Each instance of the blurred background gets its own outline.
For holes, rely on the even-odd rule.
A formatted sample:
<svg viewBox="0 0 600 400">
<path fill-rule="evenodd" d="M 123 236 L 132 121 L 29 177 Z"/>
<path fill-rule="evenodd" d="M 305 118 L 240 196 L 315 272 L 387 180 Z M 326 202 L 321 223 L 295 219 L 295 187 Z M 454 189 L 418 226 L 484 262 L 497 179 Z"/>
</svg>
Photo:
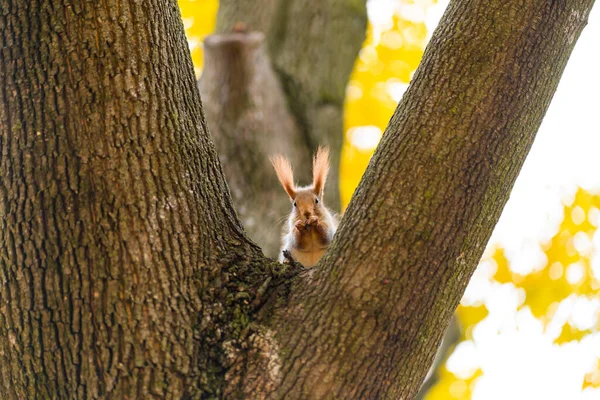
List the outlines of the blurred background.
<svg viewBox="0 0 600 400">
<path fill-rule="evenodd" d="M 438 371 L 438 378 L 424 399 L 564 399 L 583 400 L 600 399 L 600 193 L 600 52 L 600 7 L 596 6 L 571 58 L 554 99 L 497 227 L 457 311 L 462 334 Z M 340 187 L 343 207 L 347 205 L 387 124 L 419 63 L 424 49 L 447 4 L 447 0 L 369 0 L 368 5 L 369 26 L 366 39 L 356 63 L 346 95 Z M 203 63 L 202 41 L 215 27 L 218 0 L 179 0 L 196 72 L 200 77 Z"/>
</svg>

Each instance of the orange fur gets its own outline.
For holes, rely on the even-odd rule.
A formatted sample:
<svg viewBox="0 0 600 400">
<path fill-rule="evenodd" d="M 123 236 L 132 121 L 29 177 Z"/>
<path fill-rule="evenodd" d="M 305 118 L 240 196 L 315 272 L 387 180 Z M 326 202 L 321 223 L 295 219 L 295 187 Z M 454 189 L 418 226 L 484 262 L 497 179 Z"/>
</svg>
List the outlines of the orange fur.
<svg viewBox="0 0 600 400">
<path fill-rule="evenodd" d="M 313 188 L 316 195 L 321 196 L 326 182 L 327 176 L 329 172 L 329 151 L 328 147 L 323 147 L 319 146 L 316 154 L 313 159 Z"/>
<path fill-rule="evenodd" d="M 293 171 L 290 163 L 288 159 L 280 155 L 278 155 L 271 158 L 270 160 L 275 170 L 277 176 L 280 182 L 284 189 L 287 193 L 290 199 L 294 199 L 296 195 L 296 189 L 293 178 Z"/>
<path fill-rule="evenodd" d="M 279 259 L 282 263 L 285 258 L 282 252 L 289 251 L 293 258 L 304 266 L 309 267 L 316 265 L 329 246 L 337 229 L 337 220 L 331 212 L 324 205 L 321 198 L 329 170 L 329 149 L 325 147 L 319 147 L 313 160 L 313 185 L 303 187 L 296 187 L 293 180 L 293 173 L 291 165 L 288 159 L 280 155 L 270 158 L 279 180 L 293 204 L 292 210 L 289 215 L 287 226 L 283 229 L 282 246 Z"/>
</svg>

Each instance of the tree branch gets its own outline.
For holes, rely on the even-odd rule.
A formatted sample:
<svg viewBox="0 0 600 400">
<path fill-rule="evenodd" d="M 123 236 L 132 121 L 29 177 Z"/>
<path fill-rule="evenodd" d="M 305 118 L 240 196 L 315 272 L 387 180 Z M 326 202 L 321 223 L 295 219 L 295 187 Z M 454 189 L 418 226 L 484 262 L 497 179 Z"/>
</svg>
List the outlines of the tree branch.
<svg viewBox="0 0 600 400">
<path fill-rule="evenodd" d="M 451 320 L 449 325 L 445 333 L 442 341 L 436 353 L 433 363 L 428 372 L 424 382 L 419 391 L 415 397 L 415 400 L 424 400 L 428 393 L 439 380 L 439 372 L 453 349 L 460 340 L 461 330 L 456 313 Z"/>
<path fill-rule="evenodd" d="M 561 10 L 545 0 L 525 2 L 514 0 L 501 2 L 464 0 L 451 2 L 426 51 L 410 87 L 396 111 L 346 213 L 329 252 L 309 278 L 301 280 L 293 291 L 288 308 L 282 309 L 272 323 L 281 350 L 282 378 L 274 398 L 413 398 L 420 387 L 448 323 L 462 295 L 496 223 L 549 104 L 576 41 L 587 20 L 594 0 L 576 0 Z"/>
</svg>

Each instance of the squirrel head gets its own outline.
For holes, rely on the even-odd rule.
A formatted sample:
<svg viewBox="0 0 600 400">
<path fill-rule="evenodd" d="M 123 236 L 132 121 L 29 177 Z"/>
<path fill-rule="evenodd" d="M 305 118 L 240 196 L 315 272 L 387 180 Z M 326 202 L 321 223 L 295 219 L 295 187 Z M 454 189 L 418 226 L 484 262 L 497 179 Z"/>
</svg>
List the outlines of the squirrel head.
<svg viewBox="0 0 600 400">
<path fill-rule="evenodd" d="M 287 193 L 293 205 L 293 214 L 296 220 L 307 220 L 313 216 L 321 218 L 326 211 L 322 199 L 326 180 L 329 170 L 329 151 L 327 147 L 319 147 L 313 159 L 313 180 L 312 185 L 304 187 L 297 187 L 294 183 L 292 167 L 288 159 L 280 155 L 274 156 L 271 160 L 278 178 L 282 186 Z"/>
</svg>

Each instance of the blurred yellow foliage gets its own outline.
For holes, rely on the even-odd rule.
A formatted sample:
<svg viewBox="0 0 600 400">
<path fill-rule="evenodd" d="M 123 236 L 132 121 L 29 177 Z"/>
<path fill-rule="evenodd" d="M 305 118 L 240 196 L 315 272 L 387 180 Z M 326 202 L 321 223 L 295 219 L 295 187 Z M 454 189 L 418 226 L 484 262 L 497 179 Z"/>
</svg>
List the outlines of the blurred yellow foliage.
<svg viewBox="0 0 600 400">
<path fill-rule="evenodd" d="M 513 281 L 513 275 L 509 267 L 509 263 L 502 248 L 496 246 L 492 259 L 494 260 L 497 267 L 494 277 L 495 280 L 500 283 L 508 283 Z"/>
<path fill-rule="evenodd" d="M 214 31 L 216 22 L 216 17 L 218 9 L 218 0 L 179 0 L 178 2 L 181 12 L 188 41 L 197 78 L 200 75 L 203 64 L 203 49 L 202 42 L 205 36 L 209 35 Z"/>
<path fill-rule="evenodd" d="M 467 306 L 461 305 L 457 308 L 456 313 L 460 322 L 461 326 L 466 329 L 462 329 L 462 339 L 472 339 L 472 328 L 484 319 L 489 313 L 485 305 L 481 304 L 476 306 Z"/>
<path fill-rule="evenodd" d="M 599 359 L 596 363 L 595 369 L 589 372 L 586 376 L 582 388 L 592 387 L 595 388 L 600 388 L 600 361 Z"/>
<path fill-rule="evenodd" d="M 464 400 L 469 400 L 477 380 L 482 374 L 482 370 L 476 370 L 470 377 L 463 379 L 456 377 L 452 372 L 448 371 L 445 367 L 441 367 L 439 373 L 440 375 L 440 379 L 436 385 L 430 390 L 426 399 Z"/>
<path fill-rule="evenodd" d="M 559 302 L 571 295 L 597 295 L 600 284 L 592 269 L 592 239 L 597 227 L 600 204 L 600 196 L 591 194 L 580 189 L 576 193 L 573 203 L 564 207 L 564 218 L 557 232 L 551 240 L 544 248 L 547 262 L 545 267 L 524 277 L 514 276 L 512 281 L 526 292 L 526 300 L 525 305 L 530 308 L 535 317 L 546 319 L 552 316 L 547 315 L 553 303 Z"/>
<path fill-rule="evenodd" d="M 512 271 L 510 263 L 501 247 L 492 248 L 491 261 L 497 268 L 490 279 L 499 284 L 514 285 L 517 290 L 524 290 L 525 300 L 518 308 L 529 308 L 531 313 L 548 327 L 559 304 L 570 299 L 593 301 L 599 299 L 600 280 L 600 270 L 595 271 L 592 261 L 593 239 L 600 221 L 600 195 L 587 192 L 579 188 L 572 202 L 564 206 L 564 218 L 557 231 L 548 243 L 541 243 L 547 261 L 542 268 L 525 275 L 520 275 Z M 598 330 L 600 323 L 600 315 L 596 315 L 594 326 L 581 330 L 571 319 L 565 323 L 553 342 L 560 345 L 582 340 Z M 457 313 L 463 329 L 462 340 L 472 340 L 471 333 L 474 327 L 486 317 L 486 308 L 483 304 L 473 307 L 459 306 Z M 470 393 L 465 397 L 454 397 L 449 388 L 456 382 L 465 382 L 445 369 L 440 373 L 441 379 L 428 395 L 426 400 L 442 400 L 458 398 L 470 399 Z M 600 387 L 600 360 L 589 372 L 582 383 L 582 387 Z M 460 385 L 467 390 L 472 390 L 472 385 Z"/>
<path fill-rule="evenodd" d="M 368 164 L 369 160 L 422 56 L 428 33 L 424 23 L 403 17 L 402 7 L 422 7 L 424 12 L 437 0 L 398 0 L 398 6 L 388 22 L 368 27 L 367 37 L 356 64 L 347 89 L 344 123 L 345 134 L 342 158 L 340 187 L 345 209 Z M 512 285 L 525 293 L 525 301 L 518 308 L 529 308 L 534 316 L 547 325 L 551 321 L 559 303 L 573 295 L 588 298 L 598 298 L 600 270 L 594 271 L 591 257 L 594 237 L 600 218 L 600 196 L 579 190 L 571 203 L 564 206 L 564 218 L 558 230 L 549 242 L 540 244 L 548 261 L 543 267 L 525 275 L 520 275 L 512 271 L 509 260 L 501 247 L 493 247 L 489 261 L 497 267 L 489 279 L 498 284 Z M 202 39 L 214 30 L 218 0 L 179 0 L 195 68 L 198 76 L 202 67 Z M 478 369 L 467 379 L 461 379 L 442 366 L 439 380 L 427 396 L 427 400 L 470 399 L 476 381 L 483 373 Z M 459 306 L 457 312 L 462 328 L 462 340 L 471 340 L 472 329 L 489 315 L 485 305 Z M 568 321 L 554 341 L 558 345 L 584 339 L 593 329 L 581 330 Z M 582 387 L 600 387 L 600 361 L 585 377 Z M 600 322 L 596 321 L 595 331 Z"/>
<path fill-rule="evenodd" d="M 343 208 L 346 207 L 365 170 L 377 144 L 389 121 L 400 99 L 421 59 L 427 39 L 427 30 L 424 22 L 416 22 L 403 18 L 399 11 L 391 15 L 391 21 L 385 26 L 377 26 L 369 25 L 366 40 L 360 53 L 348 86 L 344 114 L 345 137 L 340 168 L 340 186 Z M 414 1 L 398 0 L 399 9 L 405 4 L 415 5 Z M 436 1 L 420 1 L 420 6 L 425 8 Z"/>
<path fill-rule="evenodd" d="M 560 344 L 567 343 L 571 341 L 580 340 L 591 332 L 587 330 L 582 331 L 568 323 L 564 324 L 560 334 L 555 341 L 555 343 Z"/>
</svg>

